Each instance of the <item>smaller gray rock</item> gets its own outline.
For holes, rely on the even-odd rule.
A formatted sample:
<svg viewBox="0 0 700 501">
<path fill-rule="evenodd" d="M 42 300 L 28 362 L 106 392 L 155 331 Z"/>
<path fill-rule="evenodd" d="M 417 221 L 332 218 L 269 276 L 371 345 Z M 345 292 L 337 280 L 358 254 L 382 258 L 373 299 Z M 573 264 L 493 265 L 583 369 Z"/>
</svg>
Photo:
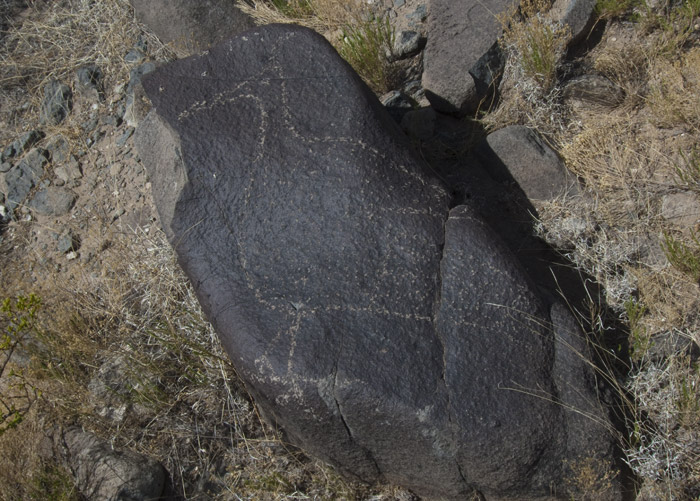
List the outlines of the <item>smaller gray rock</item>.
<svg viewBox="0 0 700 501">
<path fill-rule="evenodd" d="M 55 80 L 48 83 L 44 88 L 44 101 L 43 99 L 40 115 L 40 124 L 56 125 L 62 122 L 67 116 L 72 108 L 73 103 L 72 96 L 73 98 L 71 87 Z"/>
<path fill-rule="evenodd" d="M 566 100 L 583 103 L 585 105 L 594 105 L 612 108 L 622 103 L 625 97 L 625 93 L 621 88 L 605 77 L 591 74 L 577 77 L 570 80 L 564 85 L 563 96 Z"/>
<path fill-rule="evenodd" d="M 118 147 L 123 147 L 129 138 L 133 135 L 135 128 L 133 127 L 127 127 L 126 129 L 121 135 L 115 142 Z"/>
<path fill-rule="evenodd" d="M 415 23 L 421 23 L 425 21 L 427 17 L 427 7 L 421 3 L 412 13 L 406 15 L 407 19 L 409 19 L 415 26 Z"/>
<path fill-rule="evenodd" d="M 58 135 L 51 139 L 46 146 L 46 150 L 48 151 L 51 161 L 54 166 L 66 162 L 70 156 L 70 145 L 64 136 Z"/>
<path fill-rule="evenodd" d="M 151 62 L 147 62 L 133 69 L 130 73 L 130 79 L 126 91 L 125 111 L 123 117 L 127 124 L 132 127 L 136 127 L 141 119 L 146 115 L 147 100 L 140 84 L 143 76 L 154 71 L 156 68 L 155 64 Z"/>
<path fill-rule="evenodd" d="M 3 225 L 7 223 L 11 220 L 11 214 L 7 207 L 3 205 L 0 205 L 0 225 Z"/>
<path fill-rule="evenodd" d="M 61 180 L 65 183 L 69 183 L 81 178 L 82 174 L 79 163 L 75 157 L 71 156 L 70 161 L 65 164 L 58 167 L 54 168 L 54 172 L 57 178 Z"/>
<path fill-rule="evenodd" d="M 404 59 L 414 56 L 425 46 L 426 40 L 425 38 L 415 31 L 402 31 L 396 36 L 393 49 L 388 58 L 392 61 Z"/>
<path fill-rule="evenodd" d="M 102 441 L 95 436 L 73 427 L 63 434 L 63 442 L 67 451 L 67 460 L 76 477 L 76 485 L 82 494 L 88 499 L 111 501 L 128 500 L 160 499 L 165 485 L 166 472 L 162 465 L 155 460 L 134 452 L 114 450 L 108 443 Z"/>
<path fill-rule="evenodd" d="M 679 192 L 665 195 L 662 199 L 662 209 L 661 214 L 663 218 L 677 225 L 687 227 L 693 227 L 700 219 L 700 201 L 695 193 L 689 192 Z"/>
<path fill-rule="evenodd" d="M 4 163 L 7 159 L 19 156 L 37 143 L 46 136 L 43 131 L 37 130 L 33 130 L 23 134 L 5 149 L 2 153 L 2 160 Z"/>
<path fill-rule="evenodd" d="M 66 188 L 54 186 L 50 186 L 40 190 L 33 196 L 28 205 L 32 209 L 41 214 L 59 216 L 68 213 L 75 203 L 76 195 Z"/>
<path fill-rule="evenodd" d="M 12 167 L 12 164 L 9 162 L 4 162 L 0 163 L 0 173 L 5 173 L 9 171 Z"/>
<path fill-rule="evenodd" d="M 135 48 L 129 51 L 124 57 L 124 61 L 129 64 L 139 64 L 145 61 L 146 57 L 144 53 L 140 50 Z"/>
<path fill-rule="evenodd" d="M 104 97 L 103 84 L 103 78 L 104 76 L 102 71 L 96 64 L 91 64 L 79 68 L 76 72 L 76 86 L 80 93 L 92 99 L 101 99 Z"/>
<path fill-rule="evenodd" d="M 570 29 L 572 38 L 570 43 L 574 43 L 579 41 L 587 35 L 594 22 L 594 18 L 593 13 L 597 0 L 556 0 L 549 11 L 549 15 L 551 19 L 563 25 L 567 25 Z"/>
<path fill-rule="evenodd" d="M 410 137 L 422 141 L 427 141 L 433 136 L 435 128 L 436 117 L 436 113 L 431 107 L 427 107 L 421 109 L 407 112 L 403 117 L 400 124 L 405 133 Z"/>
<path fill-rule="evenodd" d="M 6 197 L 6 203 L 8 210 L 13 211 L 21 204 L 22 204 L 32 188 L 37 185 L 44 174 L 44 167 L 48 161 L 46 151 L 38 148 L 34 148 L 20 162 L 4 174 L 4 180 L 3 187 Z"/>
<path fill-rule="evenodd" d="M 397 8 L 401 7 L 405 4 L 405 0 L 394 0 L 393 3 L 394 7 Z"/>
<path fill-rule="evenodd" d="M 380 97 L 380 101 L 385 107 L 394 120 L 398 123 L 400 123 L 404 115 L 409 111 L 414 110 L 415 102 L 408 96 L 400 91 L 392 91 Z"/>
<path fill-rule="evenodd" d="M 72 233 L 69 229 L 68 231 L 58 236 L 57 241 L 57 249 L 61 254 L 65 254 L 72 251 L 77 251 L 80 246 L 80 238 Z"/>
<path fill-rule="evenodd" d="M 489 165 L 494 178 L 509 182 L 508 176 L 512 177 L 530 200 L 551 200 L 562 195 L 573 195 L 579 192 L 577 178 L 568 171 L 555 151 L 545 144 L 536 132 L 524 126 L 515 125 L 501 129 L 489 135 L 479 149 L 489 149 L 491 153 Z"/>
</svg>

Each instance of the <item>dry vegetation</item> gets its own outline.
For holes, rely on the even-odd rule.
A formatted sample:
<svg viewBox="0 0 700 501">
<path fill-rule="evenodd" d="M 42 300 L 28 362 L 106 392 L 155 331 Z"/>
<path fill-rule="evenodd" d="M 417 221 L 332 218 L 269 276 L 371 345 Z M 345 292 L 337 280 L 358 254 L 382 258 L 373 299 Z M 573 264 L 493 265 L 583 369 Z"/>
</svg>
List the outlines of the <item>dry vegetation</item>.
<svg viewBox="0 0 700 501">
<path fill-rule="evenodd" d="M 547 19 L 545 0 L 526 0 L 519 16 L 507 18 L 503 47 L 510 55 L 501 86 L 501 100 L 480 118 L 490 130 L 517 122 L 535 128 L 555 147 L 586 186 L 582 195 L 539 205 L 538 232 L 604 288 L 608 312 L 590 312 L 595 338 L 603 342 L 611 321 L 623 320 L 629 333 L 630 357 L 617 361 L 623 372 L 604 371 L 628 404 L 628 434 L 622 438 L 628 463 L 640 479 L 639 499 L 698 499 L 700 495 L 700 367 L 690 346 L 699 344 L 700 214 L 687 214 L 670 202 L 700 191 L 700 87 L 699 0 L 598 1 L 600 42 L 584 55 L 575 57 L 564 50 L 568 32 Z M 5 303 L 0 321 L 0 485 L 1 499 L 79 499 L 69 475 L 46 438 L 55 427 L 77 424 L 120 447 L 130 448 L 161 460 L 170 473 L 173 491 L 192 499 L 411 499 L 409 492 L 386 487 L 372 490 L 340 479 L 333 471 L 285 444 L 278 432 L 264 425 L 211 330 L 160 232 L 119 228 L 102 254 L 102 272 L 84 271 L 68 284 L 50 265 L 41 269 L 46 279 L 36 285 L 21 281 L 31 267 L 42 266 L 41 255 L 16 250 L 28 239 L 28 223 L 19 222 L 1 244 Z M 151 59 L 166 60 L 174 55 L 134 22 L 127 0 L 70 0 L 51 2 L 36 0 L 0 41 L 0 146 L 37 124 L 42 85 L 54 78 L 71 80 L 75 70 L 86 63 L 98 63 L 106 74 L 105 90 L 129 81 L 122 55 L 140 39 L 147 40 Z M 387 89 L 385 51 L 391 47 L 392 32 L 361 3 L 332 0 L 270 0 L 241 4 L 260 22 L 300 22 L 321 31 L 352 62 L 376 91 Z M 613 108 L 576 107 L 563 99 L 562 81 L 578 72 L 604 75 L 624 91 L 624 102 Z M 79 125 L 89 110 L 77 110 L 71 120 L 47 134 L 68 136 L 75 148 L 83 148 L 86 139 Z M 582 465 L 581 479 L 591 473 Z M 100 104 L 107 113 L 112 102 Z"/>
</svg>

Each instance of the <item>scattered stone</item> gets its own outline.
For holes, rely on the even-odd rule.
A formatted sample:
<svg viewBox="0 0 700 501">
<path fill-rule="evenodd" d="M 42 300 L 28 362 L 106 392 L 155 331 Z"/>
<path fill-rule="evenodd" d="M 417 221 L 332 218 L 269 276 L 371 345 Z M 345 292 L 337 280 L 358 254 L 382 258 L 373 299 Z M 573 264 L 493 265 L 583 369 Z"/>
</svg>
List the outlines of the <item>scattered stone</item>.
<svg viewBox="0 0 700 501">
<path fill-rule="evenodd" d="M 410 138 L 422 141 L 426 141 L 433 137 L 436 119 L 436 112 L 430 107 L 407 112 L 403 117 L 400 123 L 402 129 Z"/>
<path fill-rule="evenodd" d="M 380 101 L 385 107 L 394 120 L 398 123 L 400 123 L 404 115 L 409 111 L 414 110 L 415 102 L 408 96 L 400 91 L 392 91 L 380 97 Z"/>
<path fill-rule="evenodd" d="M 428 24 L 428 41 L 424 53 L 424 69 L 422 81 L 427 97 L 435 110 L 446 113 L 467 114 L 476 111 L 482 101 L 494 88 L 503 69 L 505 60 L 497 42 L 502 30 L 497 17 L 513 4 L 513 0 L 492 0 L 486 4 L 479 0 L 431 0 L 431 13 Z"/>
<path fill-rule="evenodd" d="M 116 145 L 121 148 L 122 147 L 123 147 L 127 140 L 132 136 L 134 131 L 134 127 L 127 127 L 126 129 L 116 141 Z"/>
<path fill-rule="evenodd" d="M 570 80 L 565 84 L 563 92 L 563 97 L 568 100 L 577 101 L 589 106 L 594 105 L 612 108 L 619 105 L 624 101 L 625 95 L 624 90 L 605 77 L 598 75 L 583 75 Z"/>
<path fill-rule="evenodd" d="M 33 130 L 23 134 L 5 149 L 2 153 L 2 162 L 5 162 L 7 159 L 21 156 L 24 152 L 28 150 L 45 137 L 45 133 L 40 130 Z"/>
<path fill-rule="evenodd" d="M 140 84 L 143 76 L 153 72 L 156 68 L 155 64 L 151 62 L 147 62 L 131 70 L 129 83 L 127 87 L 126 94 L 125 109 L 123 117 L 129 127 L 136 127 L 141 119 L 147 114 L 148 104 Z"/>
<path fill-rule="evenodd" d="M 101 138 L 105 136 L 105 131 L 101 128 L 92 132 L 92 133 L 86 142 L 88 147 L 91 147 L 95 145 Z"/>
<path fill-rule="evenodd" d="M 77 251 L 80 246 L 80 238 L 74 234 L 69 230 L 64 233 L 58 237 L 57 244 L 57 249 L 61 254 L 65 254 L 73 251 Z"/>
<path fill-rule="evenodd" d="M 124 60 L 129 64 L 139 64 L 145 61 L 146 56 L 140 49 L 132 49 L 125 55 Z"/>
<path fill-rule="evenodd" d="M 76 72 L 77 87 L 82 94 L 94 99 L 98 99 L 100 100 L 104 98 L 103 81 L 104 76 L 102 70 L 95 64 L 80 67 Z"/>
<path fill-rule="evenodd" d="M 545 499 L 553 485 L 575 485 L 565 464 L 585 459 L 607 463 L 613 456 L 613 443 L 586 357 L 585 344 L 569 312 L 543 297 L 502 242 L 466 205 L 450 209 L 453 200 L 433 173 L 414 153 L 379 101 L 323 37 L 307 29 L 288 25 L 268 25 L 227 41 L 198 56 L 170 63 L 144 79 L 143 86 L 155 106 L 137 130 L 136 145 L 149 175 L 160 220 L 211 321 L 242 378 L 268 418 L 283 427 L 291 442 L 366 481 L 382 480 L 407 487 L 428 498 L 467 499 L 478 492 L 493 499 Z M 620 499 L 617 483 L 606 498 Z"/>
<path fill-rule="evenodd" d="M 63 433 L 63 443 L 66 449 L 67 460 L 74 474 L 77 488 L 87 499 L 114 500 L 129 500 L 160 499 L 165 486 L 166 472 L 161 464 L 152 459 L 132 451 L 115 450 L 107 443 L 100 440 L 95 436 L 76 428 L 72 428 Z"/>
<path fill-rule="evenodd" d="M 73 105 L 72 98 L 72 91 L 69 86 L 55 80 L 48 83 L 44 88 L 44 98 L 41 109 L 40 116 L 40 124 L 57 125 L 63 121 L 71 110 Z"/>
<path fill-rule="evenodd" d="M 406 17 L 409 21 L 409 26 L 415 27 L 419 23 L 421 23 L 425 21 L 427 17 L 427 7 L 421 3 L 413 12 L 406 15 Z"/>
<path fill-rule="evenodd" d="M 552 20 L 570 28 L 572 37 L 569 43 L 576 43 L 586 36 L 592 27 L 595 19 L 593 14 L 597 0 L 555 0 L 548 14 Z"/>
<path fill-rule="evenodd" d="M 6 205 L 10 211 L 14 211 L 19 205 L 23 203 L 30 191 L 37 185 L 44 174 L 44 166 L 48 163 L 46 151 L 39 148 L 34 148 L 14 167 L 4 174 L 4 186 L 6 197 Z"/>
<path fill-rule="evenodd" d="M 51 139 L 46 146 L 46 149 L 49 155 L 51 161 L 54 166 L 59 165 L 67 161 L 70 157 L 70 146 L 66 138 L 59 134 Z"/>
<path fill-rule="evenodd" d="M 488 135 L 478 149 L 485 164 L 491 169 L 490 173 L 494 178 L 504 182 L 516 182 L 530 200 L 551 200 L 562 195 L 574 195 L 578 193 L 578 180 L 568 171 L 555 151 L 545 144 L 536 132 L 524 126 L 516 125 L 506 127 Z"/>
<path fill-rule="evenodd" d="M 92 113 L 90 117 L 80 125 L 84 132 L 89 132 L 93 130 L 98 126 L 99 122 L 99 118 L 97 114 L 96 113 Z"/>
<path fill-rule="evenodd" d="M 2 205 L 0 205 L 0 224 L 4 224 L 8 223 L 11 219 L 11 212 L 8 210 L 6 206 Z"/>
<path fill-rule="evenodd" d="M 190 0 L 131 0 L 137 20 L 145 25 L 165 43 L 171 43 L 178 49 L 188 55 L 198 52 L 224 39 L 252 28 L 255 26 L 251 18 L 236 7 L 235 3 L 228 0 L 201 0 L 194 2 Z"/>
<path fill-rule="evenodd" d="M 41 214 L 59 216 L 68 213 L 75 203 L 76 195 L 66 188 L 54 186 L 50 186 L 40 190 L 33 196 L 28 205 L 32 209 Z"/>
<path fill-rule="evenodd" d="M 414 80 L 405 84 L 403 88 L 404 93 L 412 97 L 415 101 L 419 101 L 424 95 L 424 91 L 420 80 Z"/>
<path fill-rule="evenodd" d="M 61 180 L 65 183 L 69 183 L 81 178 L 82 176 L 82 172 L 80 168 L 80 164 L 74 156 L 71 156 L 71 160 L 65 164 L 58 167 L 54 168 L 54 173 L 56 174 L 57 178 Z"/>
<path fill-rule="evenodd" d="M 417 32 L 415 31 L 402 31 L 396 36 L 393 50 L 389 55 L 389 60 L 399 60 L 411 57 L 417 54 L 425 45 L 426 39 Z"/>
<path fill-rule="evenodd" d="M 700 201 L 695 193 L 689 192 L 679 192 L 665 195 L 662 199 L 662 209 L 661 214 L 663 218 L 680 226 L 693 228 L 700 220 Z"/>
<path fill-rule="evenodd" d="M 0 173 L 5 173 L 9 171 L 12 167 L 12 164 L 9 162 L 4 162 L 0 163 Z"/>
<path fill-rule="evenodd" d="M 401 7 L 405 4 L 405 0 L 393 0 L 393 4 L 395 8 L 397 8 Z"/>
</svg>

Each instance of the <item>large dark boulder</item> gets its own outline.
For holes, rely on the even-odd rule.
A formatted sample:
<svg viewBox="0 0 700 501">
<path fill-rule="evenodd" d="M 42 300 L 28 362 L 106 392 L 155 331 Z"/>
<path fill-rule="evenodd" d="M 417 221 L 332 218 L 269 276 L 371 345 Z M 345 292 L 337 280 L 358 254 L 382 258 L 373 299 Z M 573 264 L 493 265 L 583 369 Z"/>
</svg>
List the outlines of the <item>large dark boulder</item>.
<svg viewBox="0 0 700 501">
<path fill-rule="evenodd" d="M 170 43 L 185 54 L 192 54 L 205 49 L 229 36 L 239 33 L 254 26 L 252 19 L 241 11 L 233 0 L 130 0 L 137 19 L 144 24 L 165 43 Z"/>
<path fill-rule="evenodd" d="M 450 208 L 451 200 L 441 183 L 411 151 L 404 135 L 368 88 L 320 35 L 300 27 L 273 25 L 245 33 L 211 49 L 207 54 L 172 63 L 143 78 L 143 87 L 155 107 L 137 130 L 136 145 L 149 174 L 162 225 L 229 355 L 267 417 L 281 425 L 292 442 L 362 480 L 395 482 L 431 498 L 464 499 L 476 491 L 492 499 L 535 499 L 568 496 L 576 462 L 585 459 L 607 469 L 612 456 L 606 416 L 596 398 L 582 339 L 567 311 L 543 299 L 515 259 L 487 225 L 466 206 Z M 619 492 L 613 487 L 607 498 L 615 499 Z"/>
</svg>

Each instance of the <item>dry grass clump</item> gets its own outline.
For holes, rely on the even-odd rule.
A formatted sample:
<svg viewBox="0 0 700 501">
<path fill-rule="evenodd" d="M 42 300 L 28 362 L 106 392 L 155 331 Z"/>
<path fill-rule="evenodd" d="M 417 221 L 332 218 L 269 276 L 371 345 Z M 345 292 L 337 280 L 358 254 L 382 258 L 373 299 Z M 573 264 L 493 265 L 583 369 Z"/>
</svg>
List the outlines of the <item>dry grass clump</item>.
<svg viewBox="0 0 700 501">
<path fill-rule="evenodd" d="M 694 353 L 700 340 L 699 296 L 700 258 L 698 198 L 699 164 L 695 145 L 700 141 L 698 122 L 700 97 L 698 37 L 695 32 L 700 3 L 690 0 L 664 4 L 655 9 L 630 1 L 621 11 L 622 2 L 599 2 L 602 17 L 637 19 L 637 24 L 609 22 L 600 45 L 576 63 L 587 72 L 604 75 L 625 91 L 625 100 L 616 107 L 601 111 L 569 107 L 560 98 L 535 100 L 525 114 L 508 117 L 550 134 L 568 166 L 586 187 L 581 197 L 539 204 L 537 231 L 582 269 L 594 276 L 604 289 L 606 302 L 629 329 L 628 381 L 622 383 L 621 392 L 629 395 L 629 434 L 625 447 L 629 465 L 641 480 L 640 499 L 696 499 L 700 493 L 698 469 L 700 448 L 699 368 Z M 668 213 L 669 202 L 680 198 L 688 203 L 676 215 Z M 555 132 L 551 111 L 565 124 Z"/>
<path fill-rule="evenodd" d="M 648 97 L 648 103 L 659 126 L 664 127 L 672 127 L 677 125 L 690 126 L 697 130 L 700 130 L 700 102 L 697 98 L 700 93 L 700 47 L 694 47 L 684 53 L 679 54 L 677 58 L 656 58 L 650 66 L 649 73 L 651 77 L 649 84 L 650 90 Z"/>
<path fill-rule="evenodd" d="M 491 110 L 484 108 L 482 122 L 491 130 L 514 124 L 524 124 L 536 129 L 550 140 L 554 140 L 568 126 L 566 120 L 566 110 L 560 103 L 561 88 L 558 84 L 558 75 L 570 35 L 569 29 L 551 20 L 546 14 L 553 2 L 549 0 L 524 0 L 519 6 L 505 13 L 500 19 L 504 31 L 499 43 L 507 58 L 500 88 L 501 99 L 497 107 Z"/>
<path fill-rule="evenodd" d="M 360 15 L 366 8 L 361 0 L 255 0 L 251 3 L 242 0 L 238 2 L 242 11 L 250 15 L 258 24 L 285 23 L 299 24 L 316 30 L 328 37 L 334 32 L 354 23 L 359 19 Z"/>
</svg>

